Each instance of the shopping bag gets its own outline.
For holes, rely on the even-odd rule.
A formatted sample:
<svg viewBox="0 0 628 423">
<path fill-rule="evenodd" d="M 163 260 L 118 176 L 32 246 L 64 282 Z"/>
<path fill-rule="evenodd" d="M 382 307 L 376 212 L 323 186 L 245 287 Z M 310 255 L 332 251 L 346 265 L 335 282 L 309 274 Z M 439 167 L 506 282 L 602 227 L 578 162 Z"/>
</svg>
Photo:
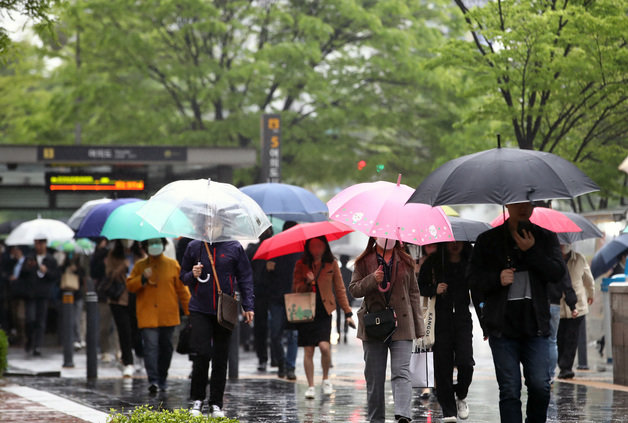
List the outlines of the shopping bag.
<svg viewBox="0 0 628 423">
<path fill-rule="evenodd" d="M 427 305 L 425 306 L 424 317 L 425 336 L 422 339 L 424 345 L 427 349 L 431 349 L 435 341 L 434 326 L 435 328 L 435 308 L 436 296 L 432 297 L 424 297 L 424 305 L 427 300 Z"/>
<path fill-rule="evenodd" d="M 430 388 L 434 387 L 434 370 L 433 353 L 431 350 L 419 349 L 414 349 L 411 355 L 410 364 L 410 377 L 413 388 Z"/>
<path fill-rule="evenodd" d="M 307 292 L 303 293 L 288 293 L 284 295 L 286 314 L 288 322 L 293 323 L 299 323 L 310 322 L 314 320 L 316 308 L 316 294 L 313 292 Z"/>
</svg>

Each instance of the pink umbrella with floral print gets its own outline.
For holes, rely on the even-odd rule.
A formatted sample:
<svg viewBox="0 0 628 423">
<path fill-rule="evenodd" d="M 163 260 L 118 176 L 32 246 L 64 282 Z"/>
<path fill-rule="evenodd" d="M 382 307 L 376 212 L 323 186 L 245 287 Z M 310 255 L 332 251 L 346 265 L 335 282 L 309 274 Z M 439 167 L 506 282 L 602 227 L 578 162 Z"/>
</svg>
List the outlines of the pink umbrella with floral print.
<svg viewBox="0 0 628 423">
<path fill-rule="evenodd" d="M 356 230 L 373 237 L 381 237 L 419 245 L 423 245 L 432 243 L 454 241 L 454 238 L 450 223 L 444 211 L 439 207 L 432 207 L 425 204 L 413 203 L 405 204 L 414 191 L 411 187 L 401 184 L 401 174 L 396 184 L 384 181 L 357 184 L 349 187 L 340 192 L 327 202 L 330 219 L 341 222 Z"/>
</svg>

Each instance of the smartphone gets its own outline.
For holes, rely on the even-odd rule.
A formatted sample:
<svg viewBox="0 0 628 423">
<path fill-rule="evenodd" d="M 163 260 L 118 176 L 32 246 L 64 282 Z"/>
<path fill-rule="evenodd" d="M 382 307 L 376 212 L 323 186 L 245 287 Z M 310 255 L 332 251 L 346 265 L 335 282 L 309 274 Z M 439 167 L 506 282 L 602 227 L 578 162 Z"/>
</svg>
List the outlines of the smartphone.
<svg viewBox="0 0 628 423">
<path fill-rule="evenodd" d="M 519 235 L 523 237 L 524 236 L 523 231 L 524 228 L 527 232 L 531 232 L 532 228 L 532 224 L 528 221 L 520 221 L 519 223 L 518 221 L 517 231 Z"/>
</svg>

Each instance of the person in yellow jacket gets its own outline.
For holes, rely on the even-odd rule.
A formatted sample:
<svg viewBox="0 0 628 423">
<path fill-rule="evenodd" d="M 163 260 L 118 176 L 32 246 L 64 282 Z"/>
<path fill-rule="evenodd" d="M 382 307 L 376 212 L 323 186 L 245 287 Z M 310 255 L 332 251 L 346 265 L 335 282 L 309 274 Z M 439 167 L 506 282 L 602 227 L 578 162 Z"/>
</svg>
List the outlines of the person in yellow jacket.
<svg viewBox="0 0 628 423">
<path fill-rule="evenodd" d="M 181 281 L 179 277 L 180 269 L 178 262 L 163 255 L 164 248 L 166 244 L 165 238 L 158 238 L 145 241 L 141 245 L 148 252 L 148 257 L 136 262 L 126 283 L 128 291 L 136 294 L 136 310 L 138 325 L 141 333 L 144 346 L 144 363 L 149 382 L 149 392 L 156 393 L 158 389 L 165 392 L 167 388 L 166 380 L 173 352 L 172 336 L 175 326 L 180 325 L 180 306 L 185 315 L 189 315 L 188 304 L 191 296 L 189 290 Z"/>
</svg>

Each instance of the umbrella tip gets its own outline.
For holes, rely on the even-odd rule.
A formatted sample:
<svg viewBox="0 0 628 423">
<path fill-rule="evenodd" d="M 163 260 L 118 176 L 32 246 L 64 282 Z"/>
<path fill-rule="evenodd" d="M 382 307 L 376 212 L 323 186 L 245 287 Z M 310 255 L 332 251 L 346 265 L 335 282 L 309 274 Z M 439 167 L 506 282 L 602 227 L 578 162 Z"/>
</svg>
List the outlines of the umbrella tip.
<svg viewBox="0 0 628 423">
<path fill-rule="evenodd" d="M 397 186 L 400 186 L 402 175 L 400 172 L 398 175 L 397 184 Z"/>
</svg>

